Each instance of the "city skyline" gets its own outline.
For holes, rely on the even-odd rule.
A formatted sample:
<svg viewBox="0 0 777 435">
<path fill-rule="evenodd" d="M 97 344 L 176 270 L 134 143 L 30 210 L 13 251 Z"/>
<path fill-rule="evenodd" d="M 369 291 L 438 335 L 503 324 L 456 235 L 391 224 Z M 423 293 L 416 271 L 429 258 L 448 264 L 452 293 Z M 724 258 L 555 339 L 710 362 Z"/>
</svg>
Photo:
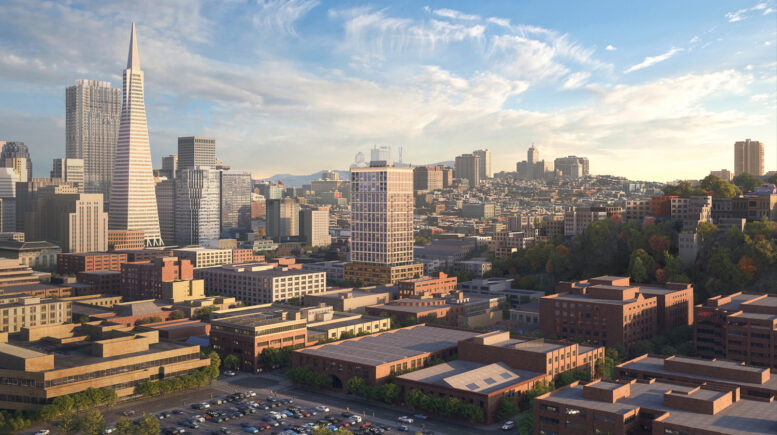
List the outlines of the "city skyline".
<svg viewBox="0 0 777 435">
<path fill-rule="evenodd" d="M 30 148 L 37 176 L 46 175 L 52 158 L 65 157 L 64 88 L 81 79 L 108 81 L 115 87 L 121 82 L 116 53 L 126 50 L 126 27 L 133 18 L 144 36 L 144 67 L 149 73 L 146 96 L 154 167 L 161 167 L 161 157 L 175 152 L 177 136 L 213 136 L 219 141 L 219 158 L 262 178 L 278 173 L 306 174 L 327 168 L 346 169 L 357 152 L 365 152 L 373 145 L 404 146 L 405 163 L 422 164 L 446 160 L 485 147 L 493 153 L 493 172 L 512 171 L 532 142 L 547 156 L 583 155 L 591 158 L 591 171 L 651 180 L 698 179 L 719 168 L 734 169 L 733 143 L 749 138 L 765 143 L 765 171 L 775 170 L 777 65 L 773 55 L 777 43 L 775 2 L 688 3 L 677 9 L 666 4 L 632 5 L 627 12 L 598 3 L 560 8 L 529 2 L 513 8 L 493 1 L 475 5 L 459 2 L 345 4 L 302 0 L 245 5 L 200 3 L 126 6 L 122 5 L 30 7 L 29 1 L 0 4 L 4 32 L 0 32 L 0 127 L 6 139 L 25 142 Z M 308 157 L 290 162 L 288 151 Z M 244 159 L 245 150 L 262 158 Z"/>
</svg>

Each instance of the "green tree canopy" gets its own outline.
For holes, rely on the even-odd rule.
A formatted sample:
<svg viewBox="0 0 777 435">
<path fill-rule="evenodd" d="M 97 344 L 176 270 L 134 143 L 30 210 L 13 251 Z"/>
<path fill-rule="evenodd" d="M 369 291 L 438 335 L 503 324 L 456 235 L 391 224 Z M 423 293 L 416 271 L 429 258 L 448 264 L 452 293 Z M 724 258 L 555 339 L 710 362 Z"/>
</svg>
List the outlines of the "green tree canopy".
<svg viewBox="0 0 777 435">
<path fill-rule="evenodd" d="M 700 187 L 706 191 L 712 192 L 714 196 L 730 198 L 740 195 L 741 191 L 738 187 L 731 183 L 713 175 L 709 175 L 700 182 Z"/>
<path fill-rule="evenodd" d="M 738 175 L 733 178 L 733 183 L 741 188 L 746 191 L 752 191 L 757 187 L 763 184 L 763 180 L 751 174 L 747 173 L 743 173 Z"/>
</svg>

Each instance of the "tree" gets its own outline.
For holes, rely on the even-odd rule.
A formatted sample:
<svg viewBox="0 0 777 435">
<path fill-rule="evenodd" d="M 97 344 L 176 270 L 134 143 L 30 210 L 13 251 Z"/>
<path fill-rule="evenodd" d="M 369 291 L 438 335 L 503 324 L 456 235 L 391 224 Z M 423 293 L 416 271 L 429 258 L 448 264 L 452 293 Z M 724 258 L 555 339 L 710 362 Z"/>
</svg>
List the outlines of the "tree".
<svg viewBox="0 0 777 435">
<path fill-rule="evenodd" d="M 152 415 L 144 415 L 137 423 L 137 434 L 147 434 L 158 435 L 160 432 L 160 425 L 159 420 Z"/>
<path fill-rule="evenodd" d="M 753 191 L 757 187 L 763 184 L 763 180 L 751 174 L 747 173 L 743 173 L 734 177 L 732 181 L 735 185 L 740 187 L 745 191 Z"/>
<path fill-rule="evenodd" d="M 99 411 L 95 409 L 91 409 L 85 413 L 81 419 L 81 430 L 84 434 L 89 435 L 99 435 L 103 434 L 106 426 L 102 415 Z"/>
<path fill-rule="evenodd" d="M 741 191 L 738 187 L 731 183 L 713 175 L 709 175 L 700 182 L 700 187 L 706 191 L 712 192 L 714 196 L 727 198 L 731 198 L 740 195 Z"/>
<path fill-rule="evenodd" d="M 180 310 L 175 310 L 170 314 L 171 315 L 167 318 L 171 320 L 176 320 L 185 318 L 185 317 L 184 313 Z"/>
<path fill-rule="evenodd" d="M 768 183 L 777 185 L 777 174 L 772 174 L 767 180 Z"/>
<path fill-rule="evenodd" d="M 632 252 L 629 265 L 629 274 L 633 282 L 640 283 L 645 283 L 649 282 L 649 273 L 652 268 L 653 263 L 653 259 L 647 252 L 642 249 L 635 250 L 637 251 Z"/>
<path fill-rule="evenodd" d="M 233 370 L 238 370 L 240 367 L 241 363 L 240 358 L 233 354 L 228 354 L 223 360 L 223 364 L 225 368 Z"/>
<path fill-rule="evenodd" d="M 205 322 L 209 322 L 210 320 L 210 315 L 213 311 L 217 311 L 219 307 L 211 305 L 200 309 L 196 311 L 195 317 L 199 320 Z"/>
<path fill-rule="evenodd" d="M 115 429 L 114 433 L 117 435 L 135 435 L 135 424 L 130 418 L 126 417 L 120 417 L 117 421 L 115 425 Z"/>
<path fill-rule="evenodd" d="M 62 434 L 69 435 L 73 435 L 77 433 L 81 430 L 81 420 L 78 415 L 73 412 L 70 412 L 63 414 L 57 426 L 59 430 Z"/>
<path fill-rule="evenodd" d="M 496 415 L 497 419 L 502 420 L 507 419 L 512 417 L 518 413 L 518 409 L 515 401 L 507 397 L 502 397 L 500 401 L 499 407 Z"/>
</svg>

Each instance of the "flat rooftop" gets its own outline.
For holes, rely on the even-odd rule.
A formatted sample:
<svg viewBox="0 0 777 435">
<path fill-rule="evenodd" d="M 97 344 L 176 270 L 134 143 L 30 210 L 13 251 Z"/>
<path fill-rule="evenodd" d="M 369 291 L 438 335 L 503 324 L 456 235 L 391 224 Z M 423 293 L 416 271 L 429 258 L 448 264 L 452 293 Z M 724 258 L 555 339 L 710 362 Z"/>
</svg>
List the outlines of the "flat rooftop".
<svg viewBox="0 0 777 435">
<path fill-rule="evenodd" d="M 746 305 L 751 306 L 755 306 L 770 307 L 777 308 L 777 296 L 770 295 L 765 298 L 760 299 L 746 304 Z"/>
<path fill-rule="evenodd" d="M 684 376 L 705 381 L 733 384 L 740 386 L 744 386 L 764 388 L 777 392 L 777 376 L 770 376 L 769 380 L 763 384 L 746 382 L 718 377 L 701 375 L 696 373 L 681 372 L 664 368 L 664 358 L 656 356 L 648 356 L 637 361 L 624 363 L 622 367 L 629 369 L 653 372 L 663 374 Z M 733 369 L 744 372 L 762 372 L 764 368 L 748 366 L 744 366 L 737 362 L 732 361 L 718 360 L 715 361 L 692 358 L 676 357 L 672 360 L 679 362 L 696 364 L 716 368 L 720 368 Z"/>
<path fill-rule="evenodd" d="M 749 301 L 761 295 L 745 294 L 741 294 L 731 297 L 731 302 L 722 305 L 718 308 L 730 311 L 736 311 L 740 310 L 740 305 L 745 302 Z"/>
<path fill-rule="evenodd" d="M 691 391 L 690 387 L 667 383 L 657 382 L 650 384 L 637 382 L 630 385 L 630 395 L 613 403 L 605 402 L 584 398 L 582 385 L 557 391 L 542 400 L 574 407 L 589 408 L 624 415 L 640 408 L 654 409 L 669 412 L 669 416 L 662 421 L 672 424 L 692 427 L 716 433 L 722 433 L 734 435 L 773 434 L 777 433 L 777 423 L 775 403 L 755 401 L 743 399 L 732 404 L 714 415 L 692 412 L 670 407 L 664 405 L 664 394 L 669 391 L 682 392 Z M 702 400 L 708 400 L 724 393 L 702 389 L 691 395 Z M 604 381 L 598 384 L 611 384 L 616 389 L 620 384 Z M 608 385 L 602 385 L 598 388 L 604 388 Z"/>
<path fill-rule="evenodd" d="M 423 325 L 412 328 L 385 332 L 370 336 L 346 340 L 336 343 L 324 345 L 320 347 L 303 349 L 298 351 L 304 354 L 329 358 L 362 364 L 376 366 L 457 346 L 459 341 L 477 336 L 478 332 L 466 331 L 428 326 Z"/>
<path fill-rule="evenodd" d="M 637 299 L 617 300 L 594 298 L 586 295 L 572 294 L 559 294 L 559 296 L 555 297 L 554 300 L 575 302 L 584 303 L 604 304 L 619 305 L 623 305 L 635 302 Z"/>
<path fill-rule="evenodd" d="M 461 360 L 456 360 L 444 363 L 402 375 L 399 378 L 471 392 L 487 394 L 514 385 L 529 381 L 538 377 L 544 377 L 544 373 L 513 369 L 501 362 L 486 365 L 474 362 Z"/>
</svg>

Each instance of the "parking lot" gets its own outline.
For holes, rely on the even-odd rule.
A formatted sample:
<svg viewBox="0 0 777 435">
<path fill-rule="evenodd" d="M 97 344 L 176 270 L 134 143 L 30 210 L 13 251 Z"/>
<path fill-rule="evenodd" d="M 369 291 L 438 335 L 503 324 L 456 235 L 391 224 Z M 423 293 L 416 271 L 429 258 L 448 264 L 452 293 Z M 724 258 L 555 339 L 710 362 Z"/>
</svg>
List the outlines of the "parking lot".
<svg viewBox="0 0 777 435">
<path fill-rule="evenodd" d="M 280 373 L 255 375 L 242 373 L 235 376 L 222 376 L 210 385 L 199 389 L 139 400 L 119 403 L 113 407 L 101 410 L 109 428 L 123 415 L 136 419 L 144 415 L 162 415 L 159 426 L 169 434 L 179 428 L 188 434 L 230 433 L 235 434 L 253 432 L 254 427 L 258 433 L 275 434 L 309 433 L 313 424 L 343 426 L 355 433 L 404 433 L 399 426 L 406 426 L 410 433 L 422 432 L 448 435 L 508 433 L 500 430 L 498 424 L 490 427 L 477 426 L 433 416 L 428 419 L 419 419 L 409 410 L 369 401 L 353 396 L 329 391 L 308 389 L 289 383 Z M 244 393 L 254 391 L 256 396 L 245 397 L 219 404 L 218 401 L 236 393 Z M 23 433 L 32 435 L 39 429 L 50 429 L 52 433 L 57 433 L 56 427 L 50 424 L 38 424 Z M 329 407 L 329 412 L 316 410 L 316 414 L 307 416 L 299 411 L 309 411 L 320 406 Z M 362 421 L 355 425 L 346 422 L 351 413 L 358 414 Z M 287 410 L 292 416 L 272 418 L 271 411 L 277 412 Z M 402 416 L 413 418 L 413 423 L 404 424 L 397 419 Z M 194 409 L 191 405 L 208 402 L 208 408 Z M 193 428 L 192 421 L 198 414 L 203 421 L 196 421 L 197 428 Z M 271 407 L 269 397 L 277 401 L 278 405 Z M 277 421 L 278 425 L 270 424 L 269 419 Z M 291 399 L 292 403 L 281 403 L 285 399 Z M 247 406 L 255 411 L 246 412 Z"/>
</svg>

